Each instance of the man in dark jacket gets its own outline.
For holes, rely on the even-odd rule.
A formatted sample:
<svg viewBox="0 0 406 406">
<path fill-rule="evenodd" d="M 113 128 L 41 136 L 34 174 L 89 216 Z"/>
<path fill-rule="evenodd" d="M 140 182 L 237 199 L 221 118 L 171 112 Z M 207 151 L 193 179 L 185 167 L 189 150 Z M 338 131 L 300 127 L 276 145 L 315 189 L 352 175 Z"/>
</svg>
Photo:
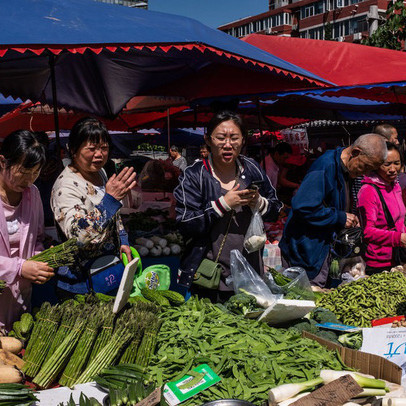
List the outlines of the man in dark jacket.
<svg viewBox="0 0 406 406">
<path fill-rule="evenodd" d="M 365 134 L 357 139 L 352 146 L 328 151 L 315 161 L 303 181 L 296 195 L 292 201 L 292 209 L 285 226 L 283 237 L 279 245 L 281 249 L 285 266 L 300 266 L 306 269 L 310 280 L 313 285 L 324 287 L 327 280 L 330 263 L 329 259 L 330 247 L 334 234 L 344 228 L 355 227 L 359 225 L 359 220 L 355 215 L 350 213 L 351 203 L 351 181 L 357 177 L 368 173 L 378 168 L 386 159 L 387 151 L 385 140 L 376 134 Z"/>
</svg>

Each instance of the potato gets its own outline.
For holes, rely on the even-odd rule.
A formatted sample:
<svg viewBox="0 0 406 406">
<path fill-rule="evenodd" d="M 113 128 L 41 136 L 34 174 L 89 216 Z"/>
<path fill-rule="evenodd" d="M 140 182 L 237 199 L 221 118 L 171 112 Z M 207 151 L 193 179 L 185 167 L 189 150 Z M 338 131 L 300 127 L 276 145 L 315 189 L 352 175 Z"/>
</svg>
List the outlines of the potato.
<svg viewBox="0 0 406 406">
<path fill-rule="evenodd" d="M 3 349 L 12 352 L 13 354 L 17 354 L 21 351 L 23 347 L 23 343 L 19 340 L 13 337 L 0 337 L 0 349 Z"/>
<path fill-rule="evenodd" d="M 20 369 L 22 369 L 25 363 L 21 358 L 14 354 L 9 351 L 1 349 L 0 352 L 0 364 L 11 366 L 15 366 Z"/>
<path fill-rule="evenodd" d="M 23 380 L 23 375 L 21 371 L 17 368 L 12 366 L 0 366 L 0 383 L 21 383 Z"/>
</svg>

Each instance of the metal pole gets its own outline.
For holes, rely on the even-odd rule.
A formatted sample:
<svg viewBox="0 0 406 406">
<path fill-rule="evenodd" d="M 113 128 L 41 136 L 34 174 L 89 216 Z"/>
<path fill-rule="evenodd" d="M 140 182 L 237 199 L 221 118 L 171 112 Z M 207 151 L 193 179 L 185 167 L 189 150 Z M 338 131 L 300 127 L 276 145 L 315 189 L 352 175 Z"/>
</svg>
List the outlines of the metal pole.
<svg viewBox="0 0 406 406">
<path fill-rule="evenodd" d="M 258 98 L 257 100 L 257 108 L 258 122 L 261 140 L 261 160 L 263 164 L 263 169 L 266 170 L 265 155 L 265 147 L 264 143 L 262 126 L 261 119 L 261 111 L 260 102 Z"/>
<path fill-rule="evenodd" d="M 56 145 L 58 158 L 62 157 L 61 156 L 60 134 L 59 123 L 58 108 L 57 97 L 56 82 L 55 69 L 55 55 L 51 53 L 49 57 L 49 64 L 51 71 L 51 79 L 53 108 L 55 128 Z"/>
<path fill-rule="evenodd" d="M 168 155 L 171 147 L 170 140 L 170 108 L 167 108 L 167 133 L 168 151 Z"/>
</svg>

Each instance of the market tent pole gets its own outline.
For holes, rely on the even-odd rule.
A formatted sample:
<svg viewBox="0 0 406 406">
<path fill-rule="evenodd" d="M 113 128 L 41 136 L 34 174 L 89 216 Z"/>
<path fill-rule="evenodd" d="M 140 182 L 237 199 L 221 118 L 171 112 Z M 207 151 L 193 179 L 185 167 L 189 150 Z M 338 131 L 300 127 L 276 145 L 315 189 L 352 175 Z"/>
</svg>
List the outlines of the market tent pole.
<svg viewBox="0 0 406 406">
<path fill-rule="evenodd" d="M 260 134 L 261 142 L 261 160 L 263 164 L 263 169 L 266 170 L 265 156 L 264 145 L 263 133 L 261 121 L 261 107 L 259 99 L 257 99 L 257 108 L 258 122 Z"/>
<path fill-rule="evenodd" d="M 168 150 L 168 155 L 171 147 L 170 140 L 170 108 L 167 108 L 167 134 Z"/>
<path fill-rule="evenodd" d="M 52 92 L 53 110 L 55 126 L 56 147 L 57 149 L 57 157 L 61 157 L 60 133 L 59 124 L 58 108 L 57 93 L 56 87 L 55 64 L 55 55 L 51 53 L 49 57 L 49 64 L 51 71 L 51 80 Z"/>
</svg>

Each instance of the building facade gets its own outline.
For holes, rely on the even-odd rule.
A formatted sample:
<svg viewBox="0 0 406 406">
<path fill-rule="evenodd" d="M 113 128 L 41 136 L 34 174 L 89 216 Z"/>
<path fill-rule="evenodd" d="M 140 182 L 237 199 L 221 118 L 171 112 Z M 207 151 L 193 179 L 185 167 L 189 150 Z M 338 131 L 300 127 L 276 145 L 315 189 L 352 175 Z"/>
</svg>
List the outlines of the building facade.
<svg viewBox="0 0 406 406">
<path fill-rule="evenodd" d="M 148 0 L 96 0 L 94 1 L 99 1 L 105 3 L 122 5 L 124 6 L 137 8 L 148 9 Z"/>
<path fill-rule="evenodd" d="M 330 39 L 349 42 L 359 42 L 364 38 L 370 35 L 377 29 L 379 20 L 385 20 L 385 13 L 389 3 L 389 0 L 269 0 L 269 11 L 257 15 L 244 18 L 218 27 L 218 29 L 236 37 L 242 37 L 252 33 L 259 33 L 315 39 Z"/>
</svg>

